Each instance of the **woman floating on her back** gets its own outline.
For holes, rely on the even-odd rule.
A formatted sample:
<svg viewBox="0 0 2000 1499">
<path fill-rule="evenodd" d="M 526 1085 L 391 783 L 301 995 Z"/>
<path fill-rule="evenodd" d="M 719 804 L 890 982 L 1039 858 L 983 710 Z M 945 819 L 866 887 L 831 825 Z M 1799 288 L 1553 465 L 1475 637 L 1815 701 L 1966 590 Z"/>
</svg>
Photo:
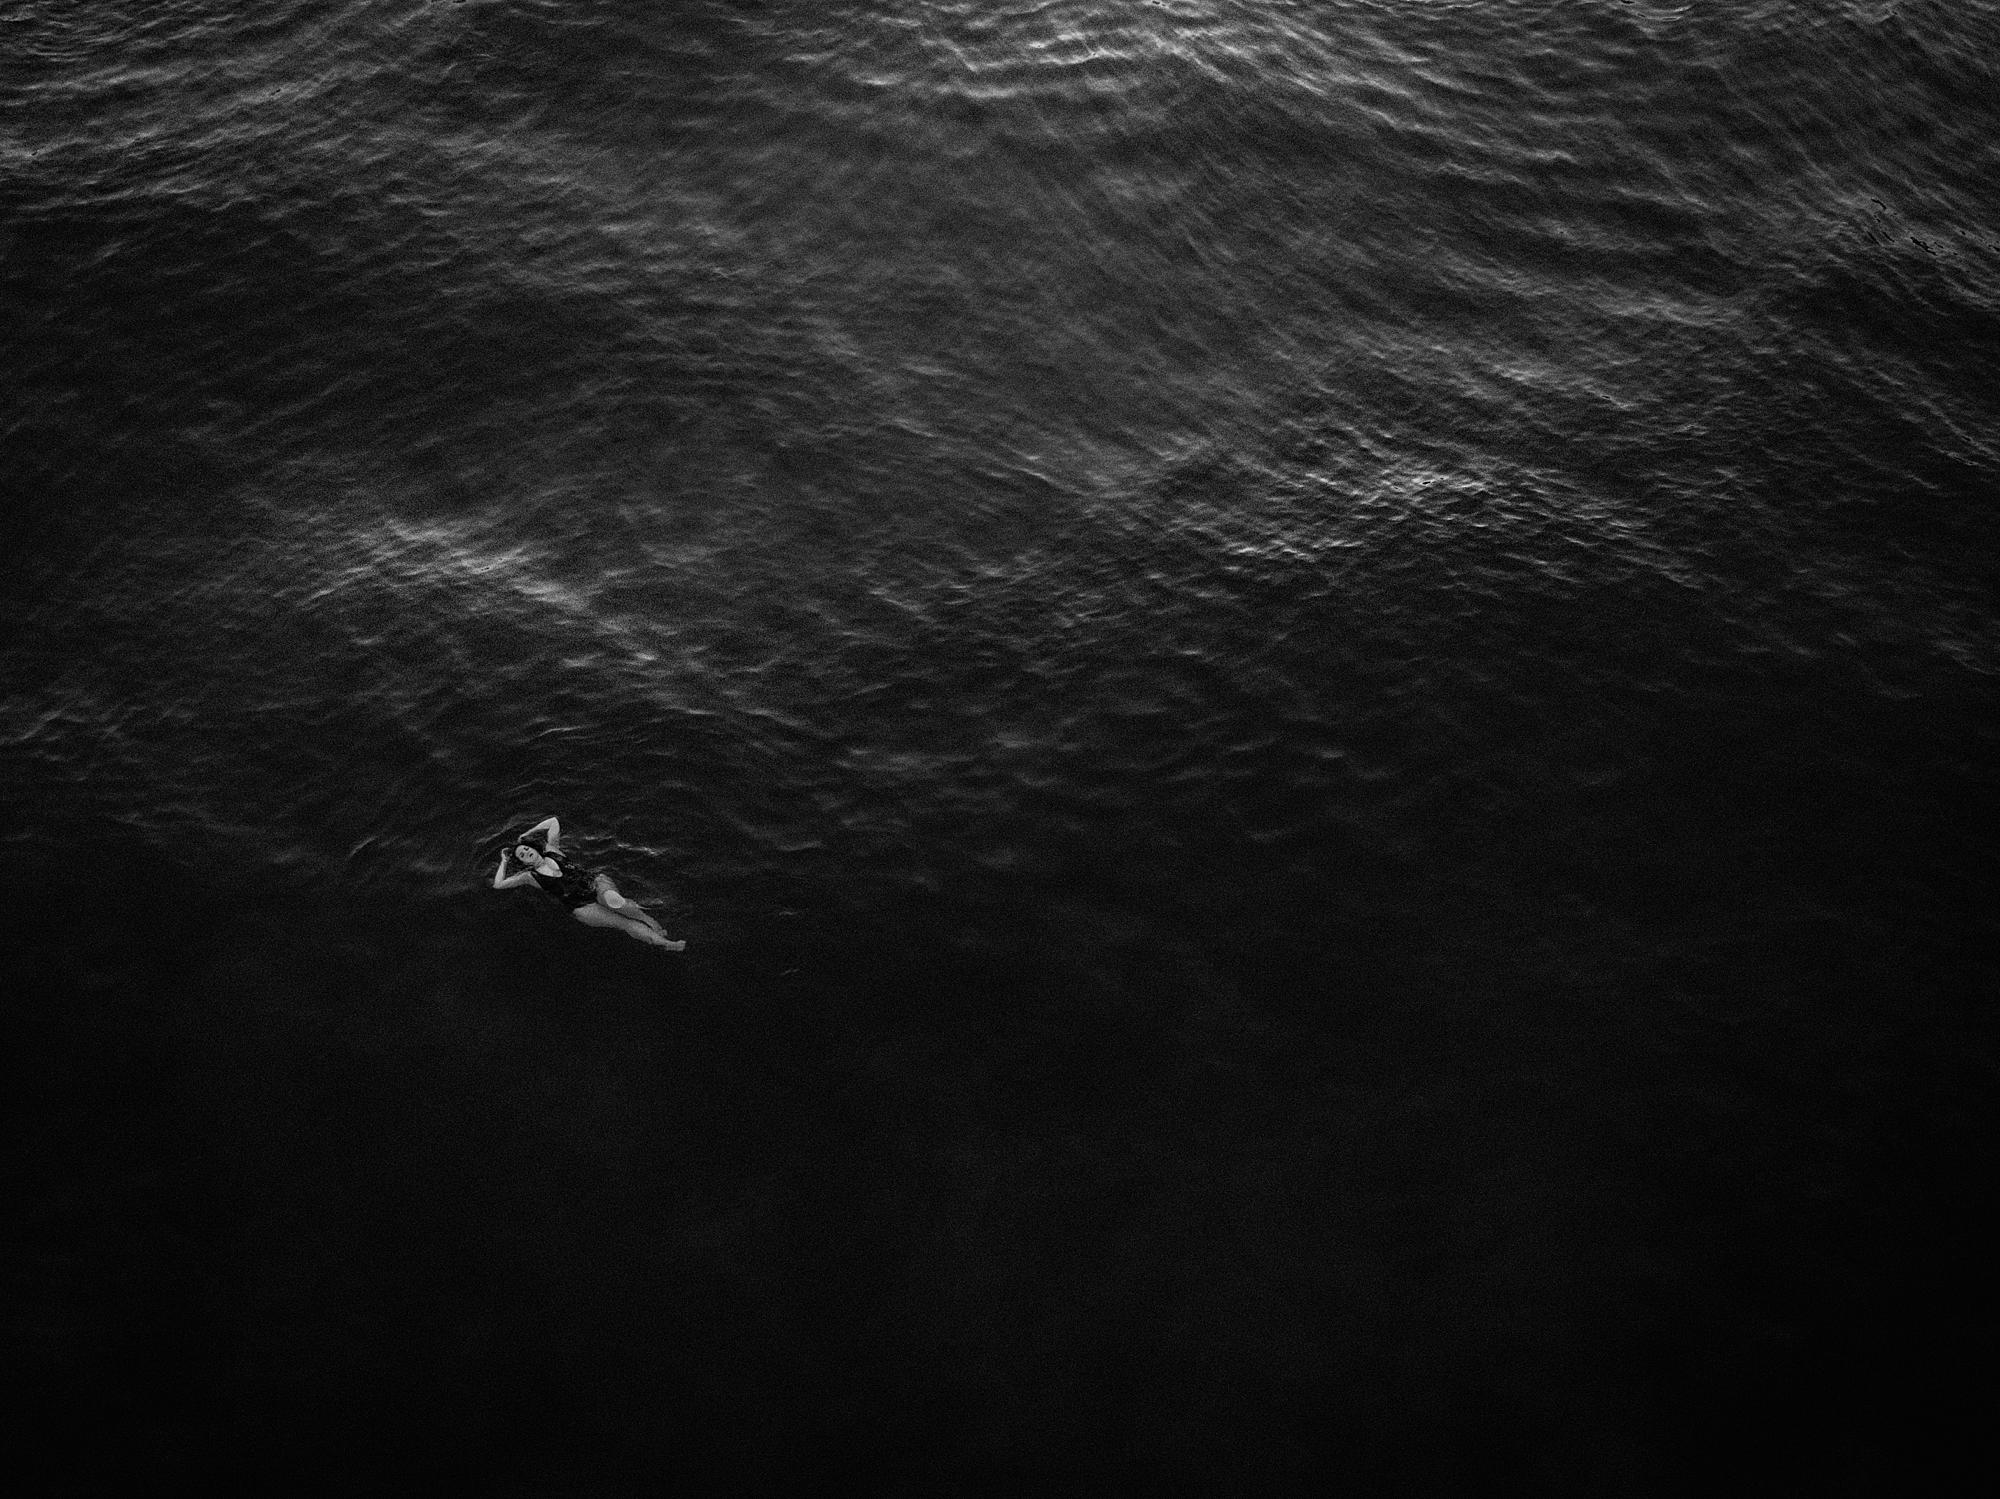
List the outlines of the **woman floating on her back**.
<svg viewBox="0 0 2000 1499">
<path fill-rule="evenodd" d="M 577 919 L 588 925 L 622 931 L 637 940 L 675 952 L 685 949 L 685 942 L 668 939 L 656 919 L 620 894 L 608 875 L 590 872 L 560 855 L 558 819 L 552 816 L 528 830 L 511 849 L 503 850 L 492 882 L 496 891 L 533 883 L 563 903 Z M 545 849 L 538 849 L 526 840 L 538 832 L 546 834 Z M 510 856 L 521 867 L 512 874 L 507 873 Z"/>
</svg>

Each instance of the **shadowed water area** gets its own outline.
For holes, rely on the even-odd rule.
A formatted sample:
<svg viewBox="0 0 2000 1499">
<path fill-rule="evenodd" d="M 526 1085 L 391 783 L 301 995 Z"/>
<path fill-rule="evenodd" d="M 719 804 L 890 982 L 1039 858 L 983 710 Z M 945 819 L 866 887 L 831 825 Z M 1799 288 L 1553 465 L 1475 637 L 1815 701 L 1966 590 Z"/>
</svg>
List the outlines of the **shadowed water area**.
<svg viewBox="0 0 2000 1499">
<path fill-rule="evenodd" d="M 341 1492 L 1426 1493 L 1918 1492 L 1989 1446 L 1994 1310 L 1981 1235 L 1995 1156 L 1996 729 L 2000 729 L 2000 5 L 1991 0 L 1040 0 L 344 0 L 0 0 L 1 862 L 9 872 L 7 1335 L 52 1491 L 246 1482 Z M 689 947 L 668 957 L 487 882 L 507 837 L 546 814 Z"/>
</svg>

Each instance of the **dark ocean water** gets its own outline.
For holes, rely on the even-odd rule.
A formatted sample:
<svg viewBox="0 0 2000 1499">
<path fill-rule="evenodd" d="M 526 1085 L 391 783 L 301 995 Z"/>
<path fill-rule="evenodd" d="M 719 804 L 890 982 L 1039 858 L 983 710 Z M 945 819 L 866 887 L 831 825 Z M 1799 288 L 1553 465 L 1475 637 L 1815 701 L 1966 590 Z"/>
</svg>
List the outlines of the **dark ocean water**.
<svg viewBox="0 0 2000 1499">
<path fill-rule="evenodd" d="M 272 0 L 0 0 L 0 485 L 10 593 L 0 627 L 0 780 L 10 898 L 8 1367 L 29 1377 L 27 1465 L 61 1493 L 254 1480 L 275 1492 L 800 1492 L 1921 1493 L 1992 1450 L 1994 1307 L 1983 1231 L 1996 1156 L 1996 735 L 2000 721 L 2000 5 L 1990 0 L 817 0 Z M 670 958 L 485 885 L 504 836 L 547 814 L 690 945 Z"/>
</svg>

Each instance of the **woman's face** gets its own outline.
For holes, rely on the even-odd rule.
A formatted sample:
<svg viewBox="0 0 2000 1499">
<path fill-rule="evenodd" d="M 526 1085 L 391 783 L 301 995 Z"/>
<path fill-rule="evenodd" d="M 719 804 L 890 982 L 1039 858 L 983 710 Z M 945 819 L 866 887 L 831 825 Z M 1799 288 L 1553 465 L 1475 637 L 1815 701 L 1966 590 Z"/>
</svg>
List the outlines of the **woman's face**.
<svg viewBox="0 0 2000 1499">
<path fill-rule="evenodd" d="M 539 868 L 541 861 L 541 854 L 530 845 L 523 844 L 516 847 L 515 852 L 515 857 L 517 861 L 528 868 L 533 869 Z"/>
</svg>

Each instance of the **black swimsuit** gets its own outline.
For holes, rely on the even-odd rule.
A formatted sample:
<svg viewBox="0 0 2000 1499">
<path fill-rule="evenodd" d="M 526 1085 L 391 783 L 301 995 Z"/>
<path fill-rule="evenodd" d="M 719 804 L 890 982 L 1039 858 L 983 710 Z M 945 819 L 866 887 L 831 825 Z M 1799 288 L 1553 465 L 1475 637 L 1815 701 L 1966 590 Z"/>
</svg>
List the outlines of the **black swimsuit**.
<svg viewBox="0 0 2000 1499">
<path fill-rule="evenodd" d="M 595 876 L 552 852 L 544 852 L 544 859 L 557 865 L 561 873 L 556 878 L 550 879 L 539 871 L 531 871 L 539 887 L 573 910 L 596 904 Z"/>
</svg>

